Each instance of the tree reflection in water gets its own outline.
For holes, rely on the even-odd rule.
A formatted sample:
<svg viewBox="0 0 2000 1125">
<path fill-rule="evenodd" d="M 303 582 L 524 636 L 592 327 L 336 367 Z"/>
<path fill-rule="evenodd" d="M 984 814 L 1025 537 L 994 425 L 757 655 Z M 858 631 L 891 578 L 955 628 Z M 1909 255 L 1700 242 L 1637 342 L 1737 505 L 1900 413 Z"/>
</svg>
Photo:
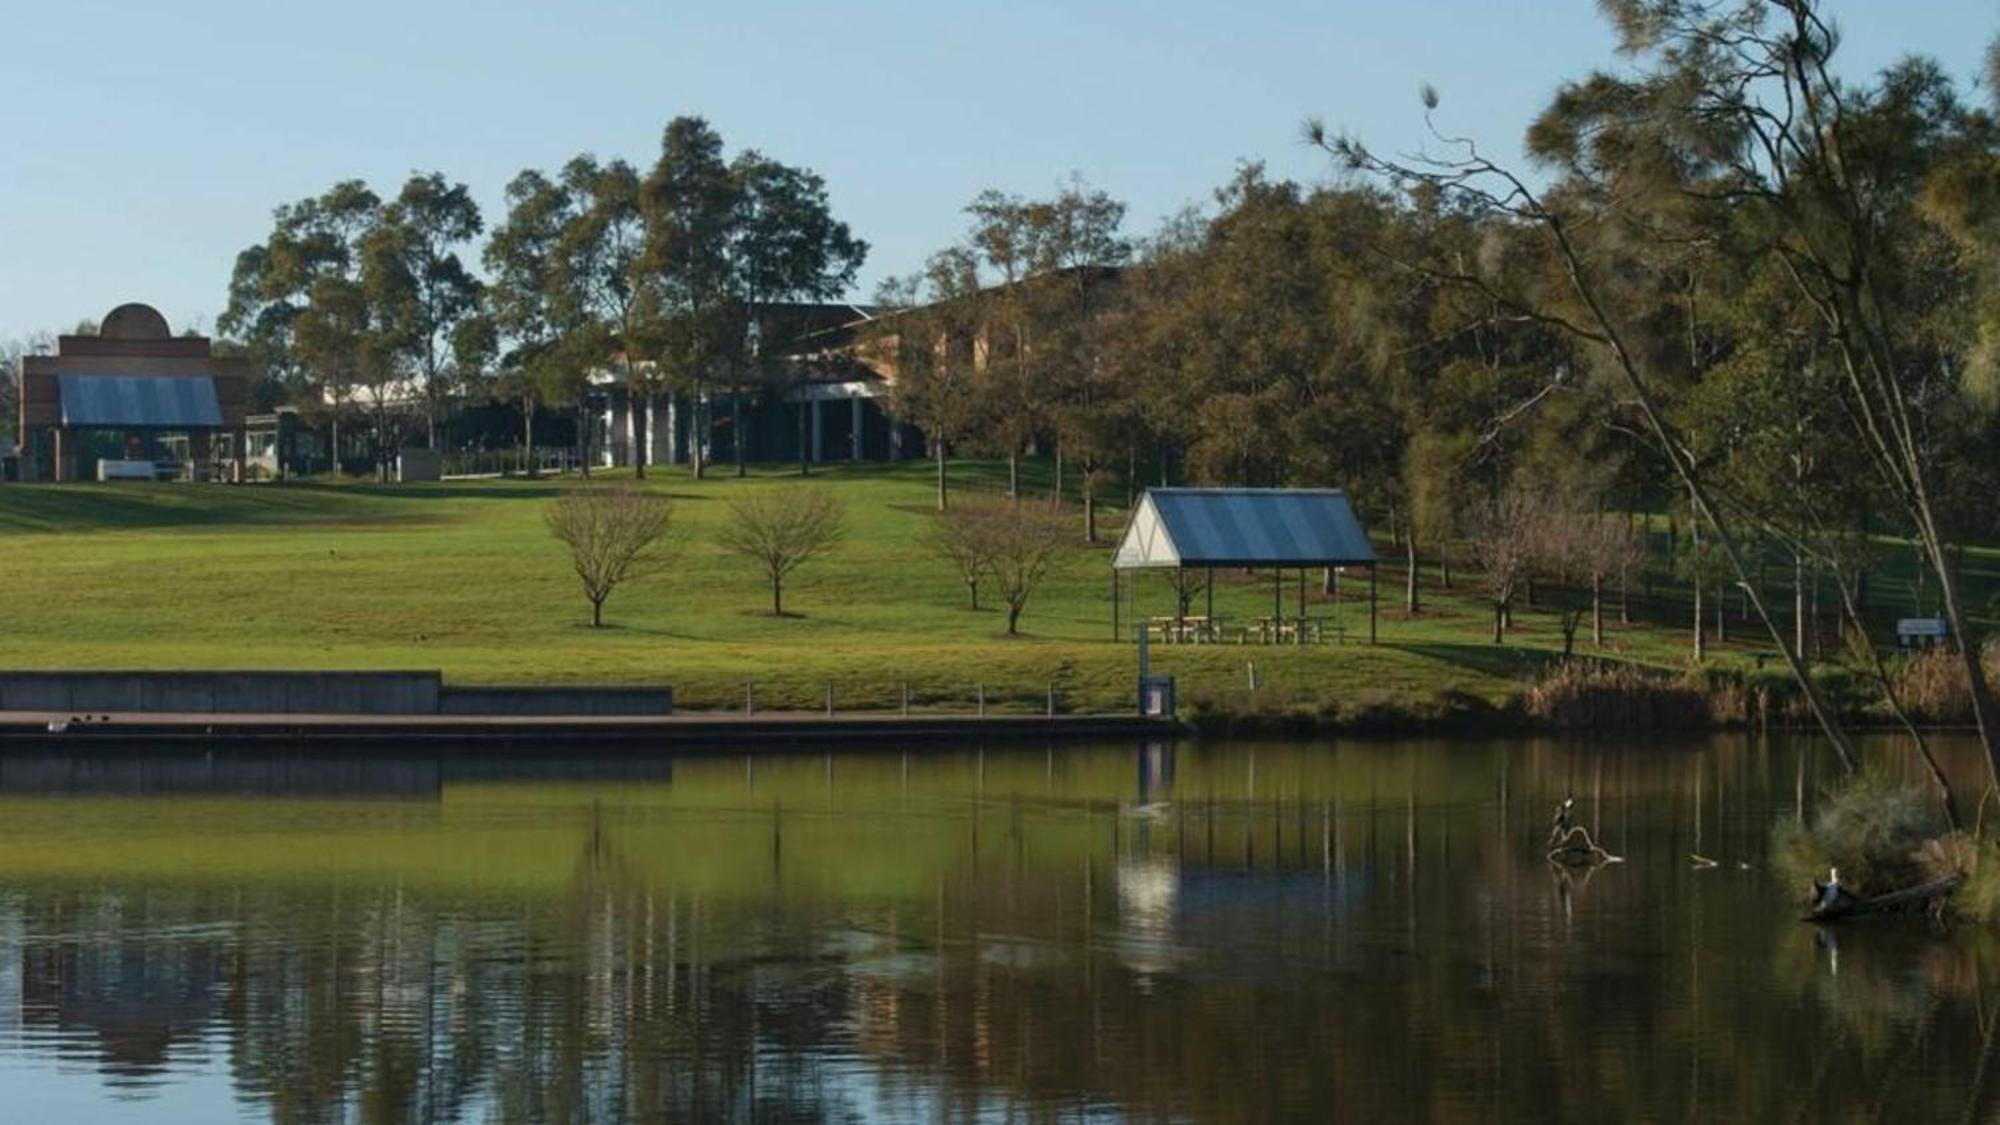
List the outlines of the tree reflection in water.
<svg viewBox="0 0 2000 1125">
<path fill-rule="evenodd" d="M 1762 866 L 1771 828 L 1829 778 L 1809 743 L 1721 741 L 1623 750 L 1548 743 L 1181 746 L 681 760 L 670 769 L 606 763 L 602 779 L 569 760 L 554 780 L 529 765 L 384 763 L 376 785 L 355 765 L 247 784 L 230 769 L 86 770 L 0 769 L 0 994 L 0 1060 L 35 1082 L 91 1082 L 176 1120 L 180 1084 L 200 1067 L 225 1068 L 245 1118 L 283 1122 L 370 1121 L 1273 1120 L 1976 1119 L 1992 1112 L 1999 945 L 1985 935 L 1898 922 L 1813 932 Z M 1628 862 L 1596 871 L 1551 870 L 1541 854 L 1549 809 L 1571 792 L 1601 839 Z M 1692 869 L 1697 849 L 1722 866 Z"/>
</svg>

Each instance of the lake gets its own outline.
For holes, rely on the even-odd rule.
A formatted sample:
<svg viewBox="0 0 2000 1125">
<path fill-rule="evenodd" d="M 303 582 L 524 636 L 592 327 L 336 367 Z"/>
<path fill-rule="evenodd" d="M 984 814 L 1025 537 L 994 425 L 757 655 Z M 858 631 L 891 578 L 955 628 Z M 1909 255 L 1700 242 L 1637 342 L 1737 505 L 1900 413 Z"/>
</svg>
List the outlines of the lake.
<svg viewBox="0 0 2000 1125">
<path fill-rule="evenodd" d="M 1813 738 L 1654 742 L 1227 742 L 603 759 L 544 757 L 349 760 L 149 756 L 0 759 L 0 1113 L 16 1121 L 743 1121 L 1022 1122 L 1974 1120 L 1992 1115 L 2000 946 L 1986 934 L 1893 918 L 1822 930 L 1798 922 L 1801 888 L 1783 885 L 1767 863 L 1774 824 L 1809 809 L 1836 777 L 1835 761 Z M 1582 872 L 1552 867 L 1541 854 L 1552 811 L 1565 794 L 1620 863 Z M 1957 744 L 1953 764 L 1977 778 L 1976 747 Z"/>
</svg>

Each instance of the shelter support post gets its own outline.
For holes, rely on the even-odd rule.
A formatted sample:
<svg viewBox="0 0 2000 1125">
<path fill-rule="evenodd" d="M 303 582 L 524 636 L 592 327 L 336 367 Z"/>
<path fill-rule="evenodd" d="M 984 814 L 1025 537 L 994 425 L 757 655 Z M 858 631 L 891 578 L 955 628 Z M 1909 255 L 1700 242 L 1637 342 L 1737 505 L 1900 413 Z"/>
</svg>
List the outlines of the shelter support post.
<svg viewBox="0 0 2000 1125">
<path fill-rule="evenodd" d="M 1206 568 L 1206 580 L 1205 584 L 1206 598 L 1206 613 L 1212 627 L 1214 622 L 1214 567 L 1210 566 Z"/>
</svg>

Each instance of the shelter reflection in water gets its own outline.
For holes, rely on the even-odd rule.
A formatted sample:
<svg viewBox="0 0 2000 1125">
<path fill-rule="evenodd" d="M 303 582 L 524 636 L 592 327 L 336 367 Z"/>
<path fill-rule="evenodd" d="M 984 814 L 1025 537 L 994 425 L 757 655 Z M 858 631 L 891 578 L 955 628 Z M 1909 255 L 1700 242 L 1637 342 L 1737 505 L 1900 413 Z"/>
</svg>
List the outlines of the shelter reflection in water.
<svg viewBox="0 0 2000 1125">
<path fill-rule="evenodd" d="M 1995 947 L 1984 936 L 1887 927 L 1839 934 L 1838 959 L 1796 923 L 1763 863 L 1771 827 L 1831 776 L 1808 744 L 1722 741 L 1619 751 L 1567 744 L 1203 745 L 689 758 L 636 775 L 632 762 L 550 766 L 561 777 L 520 779 L 518 766 L 382 762 L 376 789 L 302 772 L 299 793 L 198 788 L 189 762 L 132 780 L 121 765 L 82 771 L 95 784 L 0 792 L 0 1066 L 28 1102 L 118 1098 L 158 1120 L 213 1120 L 213 1086 L 245 1120 L 1036 1120 L 1083 1117 L 1194 1120 L 1768 1119 L 1883 1110 L 1895 1118 L 1986 1113 Z M 1581 817 L 1628 862 L 1555 886 L 1542 853 L 1550 808 L 1573 793 Z M 1723 866 L 1691 869 L 1695 842 Z"/>
</svg>

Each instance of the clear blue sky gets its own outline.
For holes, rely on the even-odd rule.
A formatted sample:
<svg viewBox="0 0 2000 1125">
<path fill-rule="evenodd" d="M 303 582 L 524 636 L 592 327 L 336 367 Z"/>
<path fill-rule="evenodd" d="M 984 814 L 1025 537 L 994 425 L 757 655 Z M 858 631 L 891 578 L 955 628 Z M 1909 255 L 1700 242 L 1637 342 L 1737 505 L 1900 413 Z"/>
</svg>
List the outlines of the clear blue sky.
<svg viewBox="0 0 2000 1125">
<path fill-rule="evenodd" d="M 1072 170 L 1130 202 L 1135 229 L 1209 193 L 1243 160 L 1263 160 L 1282 176 L 1323 179 L 1328 165 L 1297 142 L 1300 120 L 1315 113 L 1385 149 L 1412 148 L 1420 139 L 1419 84 L 1441 89 L 1443 122 L 1508 152 L 1555 83 L 1609 60 L 1610 39 L 1589 0 L 1270 0 L 1229 5 L 1168 0 L 1109 3 L 823 3 L 357 0 L 335 4 L 18 1 L 0 18 L 0 338 L 69 325 L 130 299 L 157 304 L 177 328 L 218 314 L 234 253 L 267 232 L 271 208 L 352 176 L 390 190 L 410 171 L 436 169 L 472 185 L 492 221 L 505 181 L 525 166 L 552 167 L 581 150 L 650 164 L 664 122 L 683 112 L 708 116 L 733 149 L 752 146 L 825 175 L 838 213 L 874 246 L 858 294 L 886 274 L 906 271 L 963 231 L 962 205 L 982 188 L 1043 192 Z M 1845 70 L 1874 71 L 1904 53 L 1929 52 L 1969 81 L 2000 18 L 1995 0 L 1829 0 L 1847 36 Z"/>
</svg>

